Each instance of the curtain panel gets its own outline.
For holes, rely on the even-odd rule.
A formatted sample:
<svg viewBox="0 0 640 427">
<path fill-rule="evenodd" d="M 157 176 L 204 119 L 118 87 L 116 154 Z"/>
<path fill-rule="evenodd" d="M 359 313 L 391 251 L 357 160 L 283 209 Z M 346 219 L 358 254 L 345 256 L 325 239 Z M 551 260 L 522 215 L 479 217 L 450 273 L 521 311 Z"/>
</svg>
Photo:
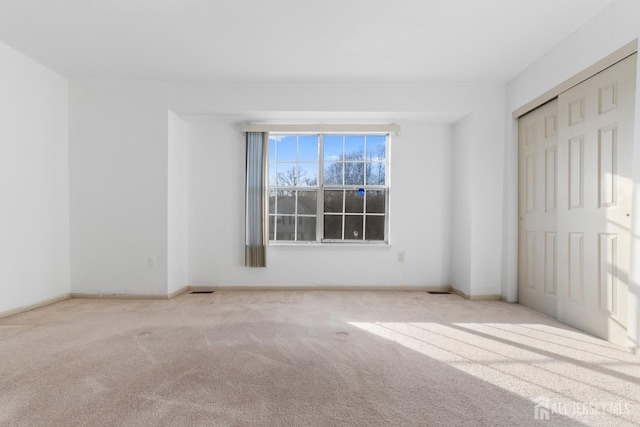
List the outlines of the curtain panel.
<svg viewBox="0 0 640 427">
<path fill-rule="evenodd" d="M 246 227 L 245 252 L 245 267 L 266 267 L 266 251 L 267 235 L 265 215 L 266 211 L 266 168 L 268 136 L 267 132 L 246 132 L 246 203 L 245 207 Z"/>
</svg>

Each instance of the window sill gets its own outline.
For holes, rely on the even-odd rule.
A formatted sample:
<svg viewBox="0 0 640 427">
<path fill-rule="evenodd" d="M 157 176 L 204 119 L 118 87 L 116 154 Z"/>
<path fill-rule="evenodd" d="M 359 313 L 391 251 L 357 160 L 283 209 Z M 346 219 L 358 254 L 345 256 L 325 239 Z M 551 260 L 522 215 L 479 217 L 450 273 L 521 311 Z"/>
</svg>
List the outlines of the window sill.
<svg viewBox="0 0 640 427">
<path fill-rule="evenodd" d="M 386 242 L 364 242 L 360 243 L 350 242 L 327 242 L 323 243 L 317 242 L 269 242 L 268 246 L 271 247 L 331 247 L 335 248 L 340 247 L 349 247 L 372 248 L 386 248 L 391 247 L 390 243 Z"/>
</svg>

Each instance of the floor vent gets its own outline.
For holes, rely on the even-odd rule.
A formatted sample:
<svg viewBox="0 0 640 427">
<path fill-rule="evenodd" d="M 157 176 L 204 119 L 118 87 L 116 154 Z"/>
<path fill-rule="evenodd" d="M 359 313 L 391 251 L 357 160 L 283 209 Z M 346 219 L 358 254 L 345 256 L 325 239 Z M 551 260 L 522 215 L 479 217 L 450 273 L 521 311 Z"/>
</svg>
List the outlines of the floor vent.
<svg viewBox="0 0 640 427">
<path fill-rule="evenodd" d="M 435 295 L 438 295 L 451 294 L 451 292 L 445 291 L 427 291 L 427 293 Z"/>
<path fill-rule="evenodd" d="M 214 293 L 214 291 L 191 291 L 190 294 L 210 294 Z"/>
</svg>

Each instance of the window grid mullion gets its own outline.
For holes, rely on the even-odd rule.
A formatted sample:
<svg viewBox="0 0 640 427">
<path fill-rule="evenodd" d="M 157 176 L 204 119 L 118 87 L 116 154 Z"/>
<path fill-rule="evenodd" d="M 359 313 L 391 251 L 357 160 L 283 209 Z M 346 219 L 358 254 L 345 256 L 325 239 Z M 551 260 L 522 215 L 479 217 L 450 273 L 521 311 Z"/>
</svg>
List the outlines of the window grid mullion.
<svg viewBox="0 0 640 427">
<path fill-rule="evenodd" d="M 366 189 L 363 195 L 364 200 L 363 201 L 363 240 L 366 241 L 366 224 L 367 214 L 366 216 L 367 208 L 367 192 Z M 366 152 L 366 141 L 365 143 L 365 154 Z M 365 169 L 365 175 L 366 173 L 366 167 Z M 366 183 L 366 178 L 365 181 Z"/>
<path fill-rule="evenodd" d="M 298 241 L 298 199 L 299 191 L 295 189 L 294 194 L 294 231 L 294 241 Z M 295 182 L 296 186 L 299 186 L 300 182 L 300 178 L 301 172 L 300 168 L 299 143 L 299 135 L 295 135 L 296 150 L 296 154 L 295 158 L 296 162 L 296 171 Z"/>
<path fill-rule="evenodd" d="M 299 192 L 295 190 L 294 195 L 294 241 L 298 241 L 298 231 L 297 233 L 298 225 L 298 196 Z"/>
<path fill-rule="evenodd" d="M 318 139 L 319 143 L 318 152 L 318 173 L 317 206 L 317 212 L 318 218 L 316 222 L 316 242 L 321 242 L 324 237 L 324 139 L 324 135 L 319 134 Z"/>
<path fill-rule="evenodd" d="M 274 240 L 278 240 L 277 238 L 278 224 L 277 226 L 278 218 L 278 192 L 276 189 L 274 199 L 274 225 L 275 223 L 274 230 Z"/>
<path fill-rule="evenodd" d="M 345 238 L 345 234 L 346 216 L 346 190 L 343 190 L 342 193 L 343 200 L 342 205 L 342 240 L 346 239 Z"/>
<path fill-rule="evenodd" d="M 276 241 L 278 240 L 277 236 L 278 228 L 278 192 L 276 189 L 274 199 L 274 240 Z M 278 166 L 277 162 L 278 158 L 278 143 L 274 141 L 274 157 L 275 179 L 275 183 L 277 187 L 278 181 Z"/>
<path fill-rule="evenodd" d="M 363 158 L 364 164 L 363 162 L 364 167 L 363 176 L 363 184 L 366 185 L 368 181 L 367 172 L 367 140 L 368 138 L 365 134 L 364 143 L 364 147 Z M 364 235 L 364 228 L 363 230 L 363 237 Z"/>
</svg>

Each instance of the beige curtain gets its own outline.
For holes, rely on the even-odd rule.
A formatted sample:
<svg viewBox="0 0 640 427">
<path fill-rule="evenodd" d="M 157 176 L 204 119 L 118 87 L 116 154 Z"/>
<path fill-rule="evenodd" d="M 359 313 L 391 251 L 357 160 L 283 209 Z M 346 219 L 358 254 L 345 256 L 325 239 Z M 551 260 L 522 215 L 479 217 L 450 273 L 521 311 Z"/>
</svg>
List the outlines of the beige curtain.
<svg viewBox="0 0 640 427">
<path fill-rule="evenodd" d="M 265 221 L 266 209 L 265 205 L 266 165 L 268 137 L 268 133 L 258 132 L 247 132 L 246 141 L 246 203 L 245 210 L 246 220 L 245 267 L 266 267 L 266 242 L 267 242 Z"/>
</svg>

